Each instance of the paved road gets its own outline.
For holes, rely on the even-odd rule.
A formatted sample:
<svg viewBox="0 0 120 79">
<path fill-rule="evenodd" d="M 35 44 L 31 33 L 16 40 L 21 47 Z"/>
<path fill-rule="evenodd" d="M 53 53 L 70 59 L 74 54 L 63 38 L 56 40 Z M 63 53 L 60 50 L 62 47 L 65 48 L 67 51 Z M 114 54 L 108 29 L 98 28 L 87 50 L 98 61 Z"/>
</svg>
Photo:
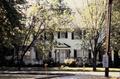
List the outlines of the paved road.
<svg viewBox="0 0 120 79">
<path fill-rule="evenodd" d="M 43 79 L 50 78 L 61 77 L 58 75 L 45 75 L 31 74 L 3 74 L 1 75 L 0 73 L 0 79 Z"/>
<path fill-rule="evenodd" d="M 110 72 L 110 78 L 105 78 L 104 76 L 104 72 L 78 72 L 64 71 L 48 71 L 47 73 L 44 71 L 0 71 L 0 79 L 120 79 L 120 72 Z"/>
<path fill-rule="evenodd" d="M 112 77 L 107 78 L 102 76 L 97 76 L 85 75 L 76 75 L 72 76 L 65 76 L 61 77 L 49 78 L 52 79 L 120 79 L 120 78 Z"/>
<path fill-rule="evenodd" d="M 72 76 L 65 76 L 61 77 L 49 78 L 52 79 L 120 79 L 118 76 L 118 78 L 114 77 L 110 77 L 108 78 L 101 76 L 97 76 L 85 75 L 76 75 Z"/>
<path fill-rule="evenodd" d="M 13 75 L 9 74 L 2 74 L 4 75 L 0 75 L 0 79 L 120 79 L 120 77 L 115 78 L 117 77 L 113 77 L 107 78 L 102 76 L 98 76 L 94 75 L 95 76 L 91 75 L 85 75 L 81 74 L 73 75 L 45 75 L 31 74 L 11 74 Z"/>
<path fill-rule="evenodd" d="M 83 71 L 85 72 L 77 71 L 46 71 L 48 72 L 44 71 L 0 71 L 0 74 L 46 74 L 53 75 L 57 74 L 55 75 L 68 74 L 73 74 L 78 75 L 76 74 L 80 75 L 78 74 L 89 75 L 93 75 L 104 76 L 105 72 L 92 72 L 94 71 L 89 72 Z M 120 72 L 109 72 L 110 77 L 120 77 Z"/>
</svg>

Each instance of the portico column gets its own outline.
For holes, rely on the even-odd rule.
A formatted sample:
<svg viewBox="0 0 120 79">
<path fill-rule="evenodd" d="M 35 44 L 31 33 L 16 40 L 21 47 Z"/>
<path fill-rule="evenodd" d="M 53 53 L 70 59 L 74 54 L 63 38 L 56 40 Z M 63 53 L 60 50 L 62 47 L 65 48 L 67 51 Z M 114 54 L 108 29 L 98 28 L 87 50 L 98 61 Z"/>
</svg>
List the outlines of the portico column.
<svg viewBox="0 0 120 79">
<path fill-rule="evenodd" d="M 52 52 L 52 56 L 51 56 L 54 60 L 55 56 L 55 52 L 54 54 L 55 50 L 53 47 Z"/>
<path fill-rule="evenodd" d="M 34 47 L 31 47 L 31 51 L 30 49 L 31 55 L 31 64 L 34 64 L 34 60 L 36 59 L 36 53 Z"/>
<path fill-rule="evenodd" d="M 69 50 L 71 51 L 70 56 L 72 58 L 74 58 L 74 50 L 72 49 Z"/>
</svg>

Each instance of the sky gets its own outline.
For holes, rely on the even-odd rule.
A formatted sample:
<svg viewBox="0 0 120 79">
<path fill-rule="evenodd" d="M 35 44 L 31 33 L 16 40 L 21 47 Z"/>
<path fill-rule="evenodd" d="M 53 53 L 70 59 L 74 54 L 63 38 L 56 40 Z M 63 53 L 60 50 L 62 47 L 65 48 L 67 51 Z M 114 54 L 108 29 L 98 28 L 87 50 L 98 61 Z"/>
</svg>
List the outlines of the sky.
<svg viewBox="0 0 120 79">
<path fill-rule="evenodd" d="M 77 9 L 81 10 L 87 6 L 87 0 L 68 0 L 64 0 L 67 5 L 72 9 L 75 14 L 73 15 L 75 16 L 74 21 L 75 25 L 82 27 L 83 27 L 80 22 L 81 22 L 80 19 L 81 21 L 80 16 L 80 15 L 77 11 Z M 89 1 L 91 0 L 88 0 Z"/>
<path fill-rule="evenodd" d="M 86 2 L 87 4 L 87 0 L 65 0 L 65 1 L 69 7 L 70 6 L 73 10 L 76 8 L 82 9 L 83 8 L 87 5 Z"/>
<path fill-rule="evenodd" d="M 81 23 L 80 19 L 80 16 L 77 11 L 77 9 L 81 10 L 86 7 L 87 3 L 87 1 L 92 1 L 90 0 L 64 0 L 64 3 L 72 9 L 72 13 L 73 12 L 75 17 L 74 20 L 75 25 L 83 27 L 79 24 L 81 24 L 80 21 Z M 38 0 L 26 0 L 29 1 L 30 4 L 32 4 Z"/>
</svg>

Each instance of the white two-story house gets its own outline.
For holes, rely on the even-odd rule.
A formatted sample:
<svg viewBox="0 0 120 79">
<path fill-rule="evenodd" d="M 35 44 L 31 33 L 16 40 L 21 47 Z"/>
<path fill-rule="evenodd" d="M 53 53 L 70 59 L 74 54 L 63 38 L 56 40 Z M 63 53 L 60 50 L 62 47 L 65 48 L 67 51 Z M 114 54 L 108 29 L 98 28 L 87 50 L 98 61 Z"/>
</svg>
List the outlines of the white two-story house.
<svg viewBox="0 0 120 79">
<path fill-rule="evenodd" d="M 43 61 L 47 59 L 49 60 L 49 58 L 51 58 L 55 61 L 54 62 L 62 64 L 64 63 L 66 59 L 74 59 L 78 60 L 78 62 L 83 64 L 83 60 L 85 64 L 86 63 L 90 63 L 90 59 L 91 61 L 93 57 L 93 55 L 90 48 L 92 48 L 89 45 L 88 41 L 86 40 L 85 39 L 85 33 L 86 31 L 82 29 L 78 28 L 77 28 L 73 30 L 64 30 L 66 29 L 58 31 L 57 31 L 53 33 L 53 37 L 54 37 L 53 39 L 55 43 L 54 44 L 53 46 L 52 44 L 52 49 L 50 49 L 46 51 L 48 53 L 40 53 L 43 51 L 38 50 L 38 54 L 35 48 L 33 46 L 32 48 L 29 53 L 28 51 L 25 56 L 27 57 L 24 58 L 24 62 L 27 64 L 43 64 Z M 47 37 L 47 35 L 48 37 L 50 33 L 43 33 L 43 36 L 46 35 L 45 38 L 46 39 Z M 98 62 L 101 58 L 100 56 L 102 55 L 98 54 L 97 59 Z M 47 40 L 43 40 L 44 42 L 46 41 L 47 43 Z M 47 47 L 47 44 L 45 44 L 46 46 L 44 47 Z M 47 56 L 43 55 L 46 54 L 47 54 Z"/>
<path fill-rule="evenodd" d="M 86 43 L 88 42 L 84 40 L 84 36 L 85 30 L 78 29 L 74 29 L 74 31 L 70 31 L 66 30 L 67 31 L 63 30 L 65 31 L 58 31 L 54 33 L 54 40 L 55 40 L 57 44 L 55 45 L 54 46 L 52 50 L 51 56 L 54 60 L 55 62 L 64 63 L 65 59 L 73 58 L 76 59 L 81 59 L 85 58 L 87 59 L 91 58 L 91 53 L 89 49 L 89 45 L 87 48 L 83 45 L 83 40 L 85 44 Z"/>
</svg>

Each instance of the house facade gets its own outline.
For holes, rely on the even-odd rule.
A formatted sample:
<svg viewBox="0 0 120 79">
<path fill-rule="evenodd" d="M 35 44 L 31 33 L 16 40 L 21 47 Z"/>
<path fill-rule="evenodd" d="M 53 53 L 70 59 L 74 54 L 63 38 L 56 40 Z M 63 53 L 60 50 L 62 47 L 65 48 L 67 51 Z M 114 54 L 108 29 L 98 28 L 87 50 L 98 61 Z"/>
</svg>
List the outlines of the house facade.
<svg viewBox="0 0 120 79">
<path fill-rule="evenodd" d="M 77 60 L 79 65 L 83 64 L 84 63 L 90 64 L 91 66 L 92 62 L 93 56 L 91 49 L 91 47 L 89 45 L 88 41 L 84 39 L 85 35 L 85 30 L 81 29 L 74 29 L 74 31 L 65 30 L 63 31 L 57 31 L 53 33 L 54 38 L 53 39 L 55 43 L 54 44 L 53 46 L 52 44 L 52 49 L 46 52 L 47 56 L 46 57 L 43 55 L 39 55 L 40 53 L 41 52 L 37 53 L 35 47 L 32 47 L 25 55 L 24 60 L 25 64 L 33 64 L 31 65 L 38 64 L 43 64 L 44 62 L 44 60 L 48 59 L 49 61 L 49 58 L 54 59 L 52 60 L 56 63 L 60 63 L 61 64 L 65 63 L 65 60 L 68 59 L 73 59 Z M 100 52 L 98 52 L 97 57 L 97 64 L 101 64 L 102 62 L 102 55 L 104 55 Z M 48 42 L 49 41 L 46 41 L 50 39 L 47 39 L 47 37 L 49 33 L 43 33 L 43 35 L 46 35 L 44 41 Z M 110 55 L 112 56 L 112 61 L 114 61 L 114 55 Z M 47 44 L 46 47 L 48 47 Z M 46 38 L 47 40 L 45 40 Z"/>
<path fill-rule="evenodd" d="M 53 45 L 52 50 L 49 50 L 51 51 L 47 53 L 48 57 L 47 55 L 47 59 L 51 58 L 55 61 L 53 62 L 59 63 L 61 64 L 65 62 L 66 59 L 78 59 L 78 60 L 81 64 L 84 58 L 86 61 L 91 58 L 92 58 L 92 54 L 89 48 L 89 46 L 84 47 L 83 40 L 86 44 L 88 42 L 84 40 L 84 36 L 83 34 L 84 30 L 79 29 L 81 30 L 67 31 L 68 30 L 64 31 L 66 30 L 62 31 L 56 31 L 54 34 L 54 40 L 55 44 Z M 33 46 L 30 51 L 27 52 L 24 58 L 25 65 L 26 64 L 42 64 L 45 59 L 44 54 L 43 57 L 36 56 L 39 54 L 37 54 L 35 49 Z M 36 59 L 40 59 L 39 61 Z"/>
<path fill-rule="evenodd" d="M 87 63 L 88 58 L 89 59 L 91 59 L 92 55 L 90 49 L 90 47 L 88 46 L 85 47 L 83 43 L 87 43 L 86 39 L 85 41 L 84 38 L 84 32 L 86 31 L 79 29 L 81 30 L 76 29 L 73 31 L 59 31 L 54 33 L 54 40 L 56 41 L 56 45 L 54 45 L 54 46 L 51 53 L 51 58 L 53 58 L 55 62 L 62 63 L 64 63 L 66 59 L 78 59 L 78 60 L 81 64 L 84 58 L 85 59 Z"/>
</svg>

